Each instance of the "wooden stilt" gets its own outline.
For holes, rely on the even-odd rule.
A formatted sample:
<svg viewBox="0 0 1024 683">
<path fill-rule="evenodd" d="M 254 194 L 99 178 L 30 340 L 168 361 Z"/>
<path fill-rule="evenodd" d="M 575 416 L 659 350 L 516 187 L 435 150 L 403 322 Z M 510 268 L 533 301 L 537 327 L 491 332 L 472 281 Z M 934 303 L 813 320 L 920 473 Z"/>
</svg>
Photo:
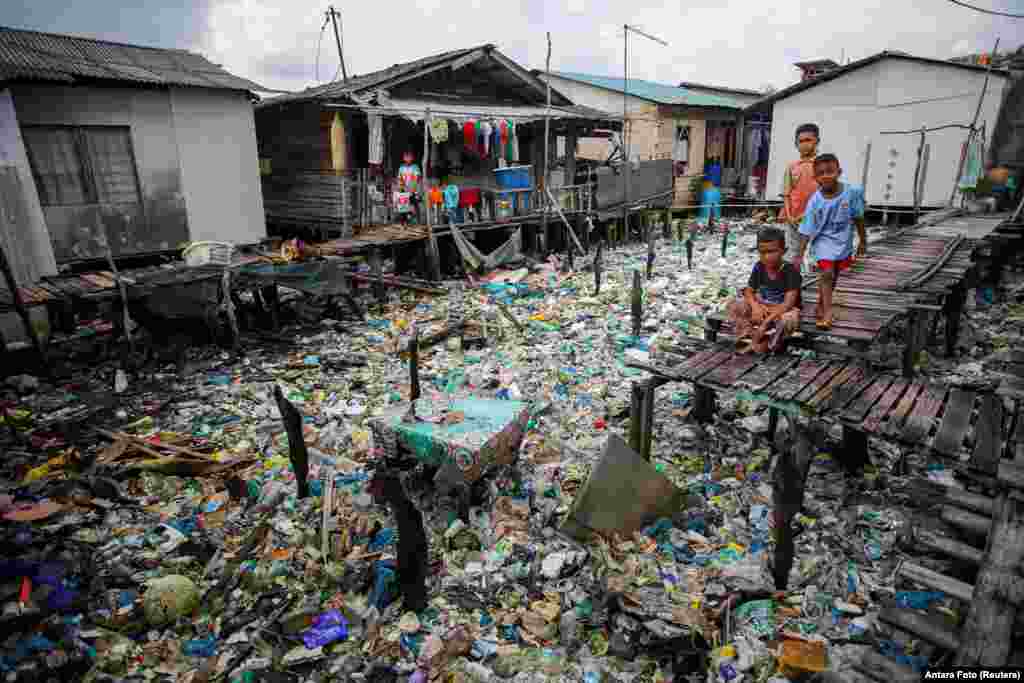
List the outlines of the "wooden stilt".
<svg viewBox="0 0 1024 683">
<path fill-rule="evenodd" d="M 642 293 L 641 276 L 639 271 L 634 271 L 633 276 L 632 296 L 631 300 L 632 308 L 632 333 L 634 337 L 639 337 L 642 325 Z"/>
<path fill-rule="evenodd" d="M 106 250 L 105 254 L 108 266 L 111 270 L 118 288 L 122 307 L 122 324 L 125 336 L 129 344 L 129 349 L 134 353 L 135 347 L 131 329 L 131 321 L 128 308 L 128 300 L 126 288 L 121 278 L 112 254 L 108 238 L 105 245 Z"/>
<path fill-rule="evenodd" d="M 1003 666 L 1007 664 L 1011 651 L 1011 640 L 1018 607 L 1024 600 L 1024 582 L 1018 570 L 1024 557 L 1024 509 L 1018 497 L 1004 495 L 997 501 L 992 528 L 988 537 L 986 561 L 978 575 L 976 584 L 971 596 L 968 614 L 961 633 L 961 644 L 954 662 L 955 666 Z"/>
<path fill-rule="evenodd" d="M 231 288 L 231 271 L 229 267 L 225 267 L 222 276 L 221 287 L 222 285 L 222 298 L 231 331 L 232 338 L 231 345 L 233 350 L 237 350 L 239 345 L 240 339 L 239 327 L 236 316 L 234 301 Z"/>
<path fill-rule="evenodd" d="M 11 266 L 1 245 L 0 248 L 0 263 L 7 286 L 11 293 L 13 302 L 17 313 L 22 320 L 23 326 L 44 369 L 49 367 L 45 351 L 37 333 L 32 323 L 29 311 L 22 300 L 19 289 L 15 280 Z"/>
<path fill-rule="evenodd" d="M 644 403 L 644 390 L 641 382 L 634 382 L 631 387 L 630 421 L 629 442 L 630 447 L 639 454 L 641 451 L 643 426 L 644 424 L 643 409 Z"/>
<path fill-rule="evenodd" d="M 914 369 L 919 353 L 924 332 L 927 328 L 927 319 L 924 312 L 917 308 L 911 307 L 908 311 L 907 327 L 902 366 L 903 376 L 908 378 L 914 376 Z"/>
<path fill-rule="evenodd" d="M 374 278 L 373 289 L 375 297 L 379 306 L 383 308 L 386 301 L 386 295 L 385 286 L 382 279 L 383 275 L 382 266 L 381 254 L 379 249 L 374 248 L 369 251 L 369 264 Z"/>
<path fill-rule="evenodd" d="M 946 297 L 944 312 L 946 319 L 946 335 L 945 344 L 946 356 L 951 358 L 955 355 L 963 309 L 966 301 L 967 289 L 963 282 L 959 282 Z"/>
<path fill-rule="evenodd" d="M 692 412 L 694 419 L 699 423 L 707 423 L 713 420 L 715 408 L 715 391 L 701 384 L 697 384 L 695 387 L 694 406 Z"/>
<path fill-rule="evenodd" d="M 410 401 L 414 402 L 420 397 L 421 393 L 419 370 L 419 329 L 414 329 L 413 336 L 409 343 L 408 349 L 410 368 Z"/>
<path fill-rule="evenodd" d="M 604 241 L 600 241 L 597 246 L 594 262 L 595 296 L 600 293 L 602 274 L 603 263 L 602 256 L 605 243 Z"/>
<path fill-rule="evenodd" d="M 793 519 L 802 509 L 807 478 L 814 452 L 820 426 L 812 424 L 807 428 L 790 419 L 790 432 L 780 451 L 773 477 L 773 501 L 776 537 L 775 555 L 773 565 L 773 574 L 776 590 L 786 590 L 795 554 L 794 532 L 792 526 Z"/>
<path fill-rule="evenodd" d="M 643 428 L 640 454 L 647 461 L 651 461 L 652 450 L 654 415 L 654 411 L 657 387 L 659 384 L 653 377 L 644 384 L 643 405 L 642 413 L 643 415 Z"/>
<path fill-rule="evenodd" d="M 261 288 L 261 296 L 270 314 L 272 327 L 275 331 L 280 329 L 280 305 L 277 284 L 274 283 Z"/>
<path fill-rule="evenodd" d="M 692 238 L 688 238 L 685 243 L 686 249 L 688 270 L 692 271 L 693 267 L 693 260 L 694 244 Z"/>
<path fill-rule="evenodd" d="M 849 425 L 844 424 L 842 428 L 842 440 L 839 458 L 841 464 L 848 474 L 853 475 L 859 474 L 868 462 L 868 440 L 866 432 Z"/>
<path fill-rule="evenodd" d="M 309 467 L 307 446 L 304 441 L 302 416 L 294 406 L 283 394 L 279 386 L 274 387 L 274 396 L 279 408 L 288 438 L 289 448 L 289 454 L 297 484 L 298 497 L 302 499 L 309 496 L 309 489 L 307 480 Z"/>
<path fill-rule="evenodd" d="M 646 275 L 646 279 L 651 280 L 655 258 L 656 241 L 654 235 L 653 227 L 648 230 L 647 241 L 647 252 Z"/>
</svg>

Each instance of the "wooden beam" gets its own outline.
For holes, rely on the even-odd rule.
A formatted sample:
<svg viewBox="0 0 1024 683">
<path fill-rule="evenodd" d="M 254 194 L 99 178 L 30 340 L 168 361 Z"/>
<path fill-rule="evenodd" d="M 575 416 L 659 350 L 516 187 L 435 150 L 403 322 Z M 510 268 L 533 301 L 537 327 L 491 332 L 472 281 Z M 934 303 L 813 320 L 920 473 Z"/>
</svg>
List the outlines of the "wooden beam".
<svg viewBox="0 0 1024 683">
<path fill-rule="evenodd" d="M 959 650 L 960 640 L 955 630 L 948 625 L 931 616 L 912 609 L 901 608 L 894 605 L 889 605 L 882 610 L 879 617 L 882 621 L 904 631 L 915 634 L 944 649 L 954 651 Z"/>
<path fill-rule="evenodd" d="M 977 565 L 982 561 L 981 549 L 925 529 L 920 529 L 915 532 L 915 540 L 918 544 L 926 549 L 966 563 Z"/>
<path fill-rule="evenodd" d="M 1002 495 L 996 505 L 993 527 L 988 539 L 986 559 L 978 576 L 976 586 L 962 633 L 962 644 L 954 662 L 955 666 L 979 666 L 992 667 L 1006 665 L 1010 656 L 1013 628 L 1022 594 L 1021 579 L 1019 568 L 1024 556 L 1024 509 L 1017 497 Z"/>
<path fill-rule="evenodd" d="M 631 301 L 632 325 L 632 335 L 639 338 L 642 325 L 642 289 L 640 272 L 638 270 L 633 272 L 633 277 Z"/>
<path fill-rule="evenodd" d="M 976 535 L 981 536 L 986 536 L 991 526 L 991 519 L 987 517 L 970 512 L 957 507 L 946 505 L 941 508 L 940 515 L 941 519 L 945 522 Z"/>
<path fill-rule="evenodd" d="M 897 575 L 915 583 L 943 592 L 965 603 L 971 603 L 974 587 L 962 581 L 944 575 L 914 563 L 903 561 L 898 568 Z"/>
</svg>

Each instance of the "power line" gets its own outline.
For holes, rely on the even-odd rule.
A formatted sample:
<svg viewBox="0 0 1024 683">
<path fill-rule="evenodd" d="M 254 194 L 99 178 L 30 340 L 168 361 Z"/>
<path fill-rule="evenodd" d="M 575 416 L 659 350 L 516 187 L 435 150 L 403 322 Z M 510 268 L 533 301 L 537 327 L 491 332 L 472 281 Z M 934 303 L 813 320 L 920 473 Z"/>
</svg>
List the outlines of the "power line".
<svg viewBox="0 0 1024 683">
<path fill-rule="evenodd" d="M 1024 15 L 1005 12 L 978 7 L 961 1 L 962 0 L 948 0 L 952 3 L 963 7 L 987 14 L 1012 18 L 1019 19 L 1024 19 Z"/>
<path fill-rule="evenodd" d="M 315 78 L 317 83 L 320 84 L 319 73 L 319 66 L 320 50 L 322 41 L 322 37 L 328 21 L 326 16 L 318 37 L 315 64 Z"/>
</svg>

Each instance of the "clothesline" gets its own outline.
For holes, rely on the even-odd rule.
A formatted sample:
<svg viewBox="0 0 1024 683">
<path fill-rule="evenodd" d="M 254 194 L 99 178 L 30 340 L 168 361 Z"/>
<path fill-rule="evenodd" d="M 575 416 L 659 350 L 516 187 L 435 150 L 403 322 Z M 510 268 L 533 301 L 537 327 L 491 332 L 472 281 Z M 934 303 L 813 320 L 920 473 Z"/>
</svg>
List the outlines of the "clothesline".
<svg viewBox="0 0 1024 683">
<path fill-rule="evenodd" d="M 478 112 L 466 110 L 447 110 L 443 108 L 436 109 L 429 107 L 422 108 L 364 105 L 354 105 L 331 103 L 323 106 L 334 109 L 353 109 L 370 113 L 419 115 L 423 118 L 427 115 L 438 115 L 444 118 L 461 119 L 475 118 L 488 119 L 505 119 L 517 122 L 529 122 L 542 120 L 544 116 L 539 113 L 535 115 L 518 113 L 514 114 L 493 111 L 487 112 Z M 551 111 L 555 118 L 586 118 L 553 107 Z M 601 117 L 600 120 L 614 123 L 620 119 Z"/>
</svg>

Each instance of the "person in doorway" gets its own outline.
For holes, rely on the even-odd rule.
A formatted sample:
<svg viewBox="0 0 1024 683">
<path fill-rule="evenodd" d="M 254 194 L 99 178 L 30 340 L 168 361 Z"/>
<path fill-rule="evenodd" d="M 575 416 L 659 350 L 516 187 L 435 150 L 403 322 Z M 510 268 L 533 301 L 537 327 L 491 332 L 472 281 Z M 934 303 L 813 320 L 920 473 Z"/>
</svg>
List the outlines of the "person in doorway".
<svg viewBox="0 0 1024 683">
<path fill-rule="evenodd" d="M 814 171 L 814 161 L 820 139 L 820 132 L 818 126 L 812 123 L 804 123 L 797 128 L 795 138 L 800 157 L 788 165 L 784 174 L 783 187 L 784 204 L 780 213 L 780 221 L 787 224 L 789 254 L 785 255 L 791 258 L 795 256 L 799 240 L 798 227 L 803 219 L 807 205 L 818 188 Z"/>
<path fill-rule="evenodd" d="M 757 239 L 759 259 L 753 268 L 747 286 L 742 292 L 742 296 L 729 304 L 728 313 L 736 327 L 736 334 L 740 347 L 746 347 L 749 338 L 749 350 L 757 352 L 780 351 L 784 340 L 799 328 L 801 276 L 799 269 L 791 263 L 785 261 L 786 235 L 781 229 L 770 227 L 759 232 Z"/>
<path fill-rule="evenodd" d="M 415 214 L 418 221 L 422 221 L 420 214 L 420 189 L 422 174 L 420 167 L 414 162 L 415 156 L 410 150 L 403 154 L 403 163 L 398 170 L 398 193 L 405 196 L 401 197 L 402 207 L 407 210 L 399 212 L 406 223 L 410 214 Z"/>
<path fill-rule="evenodd" d="M 821 154 L 814 161 L 813 166 L 819 189 L 811 196 L 799 229 L 800 241 L 794 265 L 801 267 L 808 244 L 813 244 L 813 255 L 819 271 L 819 291 L 816 309 L 817 327 L 823 330 L 829 330 L 834 322 L 832 299 L 839 272 L 849 269 L 854 256 L 853 241 L 853 229 L 856 225 L 859 241 L 855 257 L 860 258 L 866 255 L 867 239 L 864 221 L 864 199 L 862 190 L 839 181 L 842 171 L 839 161 L 834 154 Z"/>
</svg>

